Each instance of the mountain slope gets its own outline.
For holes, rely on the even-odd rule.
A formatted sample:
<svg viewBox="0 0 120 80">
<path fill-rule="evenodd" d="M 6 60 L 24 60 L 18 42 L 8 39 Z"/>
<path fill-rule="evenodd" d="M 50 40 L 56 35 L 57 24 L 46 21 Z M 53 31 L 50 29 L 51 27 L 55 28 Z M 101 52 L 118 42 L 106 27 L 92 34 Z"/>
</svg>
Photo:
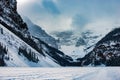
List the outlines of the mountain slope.
<svg viewBox="0 0 120 80">
<path fill-rule="evenodd" d="M 0 49 L 4 51 L 1 51 L 5 53 L 1 54 L 3 56 L 2 59 L 2 65 L 1 64 L 0 62 L 1 67 L 2 66 L 13 66 L 14 68 L 15 66 L 18 67 L 16 66 L 21 67 L 19 66 L 33 67 L 37 66 L 41 67 L 60 66 L 52 60 L 51 59 L 47 54 L 46 57 L 43 56 L 35 50 L 28 45 L 18 37 L 16 36 L 8 30 L 1 25 L 0 26 L 0 40 L 2 47 L 3 45 L 3 50 L 2 48 Z M 3 64 L 4 62 L 4 65 Z"/>
<path fill-rule="evenodd" d="M 56 40 L 51 36 L 46 33 L 40 26 L 36 25 L 28 18 L 23 16 L 23 20 L 25 21 L 28 26 L 30 34 L 38 38 L 46 43 L 50 46 L 58 49 L 57 40 Z"/>
<path fill-rule="evenodd" d="M 102 64 L 106 66 L 120 66 L 120 28 L 117 28 L 115 29 L 109 33 L 97 43 L 94 49 L 88 54 L 83 58 L 82 58 L 77 59 L 81 61 L 81 65 L 90 65 L 95 66 L 102 65 Z"/>
</svg>

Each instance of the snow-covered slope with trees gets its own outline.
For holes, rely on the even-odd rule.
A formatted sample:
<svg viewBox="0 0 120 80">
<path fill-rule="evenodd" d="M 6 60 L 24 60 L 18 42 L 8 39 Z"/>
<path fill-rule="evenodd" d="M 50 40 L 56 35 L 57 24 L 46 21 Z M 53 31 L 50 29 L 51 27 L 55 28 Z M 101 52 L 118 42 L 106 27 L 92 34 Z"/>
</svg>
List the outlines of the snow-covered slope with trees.
<svg viewBox="0 0 120 80">
<path fill-rule="evenodd" d="M 4 51 L 1 56 L 2 56 L 2 63 L 4 63 L 4 65 L 2 64 L 0 62 L 1 67 L 3 65 L 3 66 L 7 66 L 20 67 L 20 66 L 25 67 L 36 67 L 34 66 L 42 67 L 59 66 L 58 64 L 51 60 L 49 56 L 45 55 L 48 57 L 45 57 L 32 48 L 23 41 L 18 37 L 9 31 L 10 30 L 5 29 L 1 24 L 0 27 L 0 42 L 4 49 L 5 48 L 5 50 L 3 49 L 0 49 Z"/>
</svg>

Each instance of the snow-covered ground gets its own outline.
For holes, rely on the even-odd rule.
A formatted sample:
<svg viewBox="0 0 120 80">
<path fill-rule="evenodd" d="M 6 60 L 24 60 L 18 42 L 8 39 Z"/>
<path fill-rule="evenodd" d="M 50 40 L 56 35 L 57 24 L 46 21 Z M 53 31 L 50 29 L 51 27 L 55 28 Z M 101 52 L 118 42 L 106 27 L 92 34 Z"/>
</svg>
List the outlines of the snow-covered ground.
<svg viewBox="0 0 120 80">
<path fill-rule="evenodd" d="M 84 67 L 77 68 L 79 67 L 72 68 L 73 67 L 69 68 L 0 68 L 0 80 L 120 80 L 120 75 L 119 77 L 120 72 L 120 68 L 118 67 L 95 67 L 97 68 L 93 67 L 86 67 L 82 68 Z"/>
</svg>

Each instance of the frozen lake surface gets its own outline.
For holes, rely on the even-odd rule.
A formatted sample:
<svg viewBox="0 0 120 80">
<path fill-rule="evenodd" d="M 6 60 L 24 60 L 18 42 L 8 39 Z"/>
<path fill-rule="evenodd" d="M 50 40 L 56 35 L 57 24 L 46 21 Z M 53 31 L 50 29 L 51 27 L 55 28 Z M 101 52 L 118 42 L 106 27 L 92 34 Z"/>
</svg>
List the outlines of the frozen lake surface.
<svg viewBox="0 0 120 80">
<path fill-rule="evenodd" d="M 120 68 L 118 67 L 95 67 L 97 68 L 93 67 L 83 67 L 85 68 L 81 67 L 80 68 L 76 67 L 75 68 L 69 67 L 71 68 L 0 68 L 0 80 L 120 80 Z"/>
</svg>

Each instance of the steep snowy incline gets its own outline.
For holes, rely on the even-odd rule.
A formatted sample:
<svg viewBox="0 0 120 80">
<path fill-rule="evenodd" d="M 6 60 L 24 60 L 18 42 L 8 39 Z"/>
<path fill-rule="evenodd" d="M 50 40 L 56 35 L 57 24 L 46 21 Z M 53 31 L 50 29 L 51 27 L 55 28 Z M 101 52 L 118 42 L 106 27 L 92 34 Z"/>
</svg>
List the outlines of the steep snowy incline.
<svg viewBox="0 0 120 80">
<path fill-rule="evenodd" d="M 45 57 L 32 48 L 23 41 L 18 37 L 16 36 L 8 30 L 1 25 L 0 26 L 0 31 L 1 29 L 0 36 L 0 42 L 4 45 L 5 45 L 8 51 L 6 55 L 5 53 L 4 60 L 6 65 L 4 66 L 17 67 L 21 67 L 19 66 L 23 67 L 21 66 L 26 67 L 36 67 L 34 66 L 39 67 L 48 67 L 59 66 L 58 64 L 53 61 L 52 61 L 50 57 L 46 55 L 46 57 Z M 24 54 L 26 54 L 21 52 L 19 55 L 19 51 L 21 47 L 26 47 L 27 52 L 29 53 L 30 50 L 32 53 L 38 61 L 32 61 L 32 57 L 30 61 Z"/>
</svg>

